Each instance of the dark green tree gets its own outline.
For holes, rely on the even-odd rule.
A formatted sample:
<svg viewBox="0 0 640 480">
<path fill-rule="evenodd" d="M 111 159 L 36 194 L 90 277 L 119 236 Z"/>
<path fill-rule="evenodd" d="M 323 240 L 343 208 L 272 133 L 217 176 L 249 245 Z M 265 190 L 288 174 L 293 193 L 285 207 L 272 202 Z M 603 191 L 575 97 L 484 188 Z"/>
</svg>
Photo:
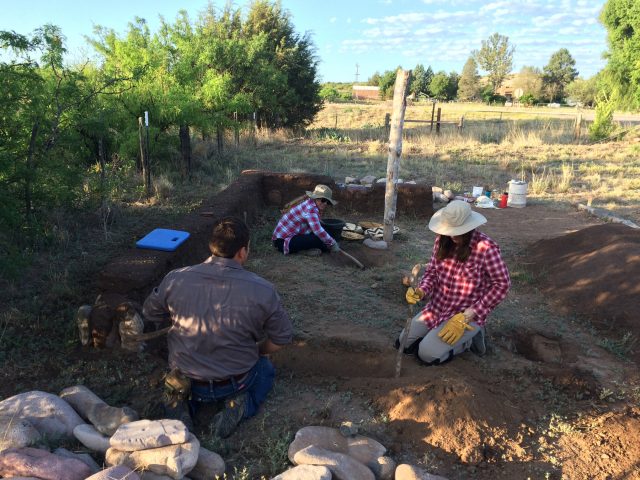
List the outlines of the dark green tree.
<svg viewBox="0 0 640 480">
<path fill-rule="evenodd" d="M 479 99 L 480 87 L 479 81 L 480 77 L 478 71 L 477 65 L 474 59 L 471 56 L 464 65 L 458 86 L 458 99 L 462 101 L 473 101 Z"/>
<path fill-rule="evenodd" d="M 422 64 L 417 64 L 412 73 L 410 86 L 409 87 L 409 91 L 417 98 L 420 94 L 426 95 L 430 92 L 428 90 L 430 78 L 427 74 L 427 72 Z"/>
<path fill-rule="evenodd" d="M 444 71 L 440 71 L 434 75 L 429 85 L 429 91 L 432 97 L 442 101 L 447 99 L 448 92 L 449 86 L 449 77 Z"/>
<path fill-rule="evenodd" d="M 566 48 L 562 48 L 552 54 L 548 63 L 543 70 L 543 83 L 549 97 L 549 101 L 562 101 L 565 87 L 578 76 L 578 72 L 575 68 L 575 61 Z"/>
<path fill-rule="evenodd" d="M 511 72 L 513 65 L 513 55 L 515 51 L 515 47 L 510 45 L 508 37 L 495 33 L 486 40 L 483 40 L 480 50 L 472 52 L 472 56 L 482 70 L 488 72 L 488 80 L 495 92 L 502 84 L 507 76 Z"/>
</svg>

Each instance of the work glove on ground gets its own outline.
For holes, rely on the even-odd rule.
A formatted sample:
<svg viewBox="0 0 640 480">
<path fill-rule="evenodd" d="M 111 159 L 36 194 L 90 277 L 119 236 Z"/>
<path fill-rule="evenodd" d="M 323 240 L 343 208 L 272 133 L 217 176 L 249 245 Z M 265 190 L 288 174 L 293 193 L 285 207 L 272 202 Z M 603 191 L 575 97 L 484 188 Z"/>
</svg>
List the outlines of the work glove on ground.
<svg viewBox="0 0 640 480">
<path fill-rule="evenodd" d="M 337 242 L 333 244 L 330 249 L 331 253 L 338 253 L 340 250 L 339 244 Z"/>
<path fill-rule="evenodd" d="M 469 322 L 463 313 L 458 313 L 449 319 L 441 330 L 438 335 L 444 342 L 450 345 L 456 344 L 464 334 L 465 330 L 474 330 L 468 323 Z"/>
<path fill-rule="evenodd" d="M 425 294 L 424 293 L 420 288 L 417 288 L 409 287 L 406 292 L 405 298 L 406 300 L 410 305 L 414 305 L 423 298 Z"/>
</svg>

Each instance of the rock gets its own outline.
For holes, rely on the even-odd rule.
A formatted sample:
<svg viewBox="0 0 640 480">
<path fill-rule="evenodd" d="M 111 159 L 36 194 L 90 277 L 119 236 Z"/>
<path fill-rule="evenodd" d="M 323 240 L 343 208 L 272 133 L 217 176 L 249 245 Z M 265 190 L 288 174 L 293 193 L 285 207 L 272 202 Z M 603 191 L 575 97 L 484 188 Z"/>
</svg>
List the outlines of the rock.
<svg viewBox="0 0 640 480">
<path fill-rule="evenodd" d="M 293 461 L 296 465 L 302 464 L 319 465 L 324 465 L 331 471 L 332 477 L 338 480 L 376 480 L 373 472 L 364 464 L 348 455 L 311 445 L 295 453 Z"/>
<path fill-rule="evenodd" d="M 0 454 L 0 476 L 5 477 L 20 476 L 35 477 L 44 480 L 84 480 L 93 473 L 88 466 L 80 460 L 58 456 L 47 451 L 28 447 L 12 449 L 6 450 Z"/>
<path fill-rule="evenodd" d="M 75 386 L 66 388 L 60 392 L 60 397 L 70 404 L 79 415 L 91 422 L 99 432 L 109 436 L 113 434 L 121 424 L 132 422 L 139 418 L 136 412 L 127 407 L 119 408 L 110 406 L 88 388 L 82 385 Z"/>
<path fill-rule="evenodd" d="M 189 476 L 194 480 L 209 480 L 218 476 L 222 477 L 226 468 L 225 463 L 222 457 L 216 453 L 202 447 L 200 447 L 197 462 L 194 468 L 189 472 Z"/>
<path fill-rule="evenodd" d="M 126 466 L 118 465 L 119 466 L 114 466 L 97 473 L 86 479 L 87 480 L 141 480 L 138 474 Z"/>
<path fill-rule="evenodd" d="M 357 435 L 350 437 L 344 437 L 337 429 L 323 426 L 308 426 L 300 429 L 296 434 L 294 439 L 289 447 L 288 454 L 289 459 L 294 463 L 294 457 L 297 452 L 309 446 L 314 446 L 351 456 L 356 460 L 368 466 L 377 465 L 377 459 L 385 454 L 386 448 L 377 441 L 362 435 Z"/>
<path fill-rule="evenodd" d="M 52 438 L 72 438 L 74 428 L 84 422 L 67 402 L 55 395 L 40 391 L 28 391 L 0 401 L 0 416 L 8 415 L 17 419 L 27 419 L 40 434 Z"/>
<path fill-rule="evenodd" d="M 386 178 L 384 177 L 377 179 L 376 182 L 377 183 L 379 184 L 386 183 Z"/>
<path fill-rule="evenodd" d="M 298 465 L 272 478 L 272 480 L 332 480 L 332 475 L 330 470 L 326 466 L 314 465 Z"/>
<path fill-rule="evenodd" d="M 364 177 L 363 176 L 360 180 L 360 183 L 363 185 L 370 185 L 376 182 L 376 177 L 372 175 L 368 175 Z"/>
<path fill-rule="evenodd" d="M 78 441 L 91 450 L 104 454 L 110 446 L 109 437 L 107 437 L 98 432 L 92 425 L 86 424 L 82 424 L 73 429 L 73 434 Z"/>
<path fill-rule="evenodd" d="M 121 425 L 110 439 L 110 446 L 117 450 L 124 451 L 135 451 L 158 448 L 170 445 L 175 445 L 185 443 L 190 435 L 184 423 L 178 420 L 168 419 L 162 419 L 160 420 L 141 420 Z"/>
<path fill-rule="evenodd" d="M 68 450 L 64 448 L 57 448 L 52 452 L 56 455 L 67 458 L 73 458 L 81 461 L 87 465 L 91 471 L 91 473 L 96 473 L 102 469 L 99 466 L 95 461 L 89 454 L 85 453 L 75 453 Z"/>
<path fill-rule="evenodd" d="M 364 245 L 370 248 L 375 249 L 384 250 L 388 248 L 387 242 L 383 240 L 375 240 L 368 238 L 366 238 L 363 242 Z"/>
<path fill-rule="evenodd" d="M 344 183 L 347 184 L 359 184 L 360 182 L 359 178 L 348 176 L 344 178 L 346 179 L 345 180 Z"/>
<path fill-rule="evenodd" d="M 145 471 L 140 473 L 140 476 L 141 480 L 173 480 L 173 478 L 169 476 L 165 475 L 161 475 L 154 473 L 150 471 Z M 216 477 L 211 477 L 214 478 Z"/>
<path fill-rule="evenodd" d="M 376 460 L 376 464 L 374 465 L 369 464 L 369 466 L 373 472 L 377 480 L 394 480 L 394 476 L 396 468 L 396 463 L 391 457 L 385 456 L 381 456 Z"/>
<path fill-rule="evenodd" d="M 0 452 L 10 448 L 19 448 L 28 446 L 33 444 L 40 440 L 41 436 L 37 429 L 26 419 L 17 418 L 9 415 L 2 415 L 0 418 Z"/>
<path fill-rule="evenodd" d="M 111 448 L 106 452 L 105 460 L 108 465 L 124 465 L 135 470 L 146 470 L 159 475 L 166 475 L 174 479 L 180 479 L 190 472 L 196 465 L 198 458 L 200 445 L 196 437 L 189 433 L 188 441 L 184 443 L 180 444 L 148 449 L 137 451 L 124 451 Z"/>
<path fill-rule="evenodd" d="M 411 180 L 404 183 L 408 184 L 415 185 L 418 183 L 414 180 Z"/>
<path fill-rule="evenodd" d="M 395 475 L 395 480 L 447 480 L 446 478 L 441 476 L 435 475 L 429 473 L 424 470 L 409 464 L 401 464 L 396 468 Z"/>
<path fill-rule="evenodd" d="M 450 190 L 446 190 L 443 192 L 445 196 L 451 200 L 453 200 L 455 198 L 455 194 Z"/>
<path fill-rule="evenodd" d="M 311 445 L 347 455 L 351 456 L 360 462 L 366 465 L 377 465 L 378 458 L 385 454 L 387 450 L 385 446 L 371 438 L 360 435 L 356 435 L 352 437 L 343 437 L 337 429 L 329 427 L 310 426 L 304 427 L 297 431 L 295 437 L 289 446 L 288 457 L 293 463 L 293 458 L 296 452 Z"/>
<path fill-rule="evenodd" d="M 449 197 L 448 197 L 442 193 L 436 192 L 434 192 L 433 195 L 433 200 L 439 203 L 447 203 L 450 201 Z"/>
</svg>

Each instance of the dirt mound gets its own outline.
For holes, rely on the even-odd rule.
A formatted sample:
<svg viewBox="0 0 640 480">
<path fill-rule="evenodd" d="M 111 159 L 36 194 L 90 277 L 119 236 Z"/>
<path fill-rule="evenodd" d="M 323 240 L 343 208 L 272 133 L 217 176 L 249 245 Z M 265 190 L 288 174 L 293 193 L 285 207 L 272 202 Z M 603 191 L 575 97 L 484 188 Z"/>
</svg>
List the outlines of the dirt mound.
<svg viewBox="0 0 640 480">
<path fill-rule="evenodd" d="M 623 225 L 613 224 L 605 224 L 586 228 L 557 238 L 541 240 L 529 247 L 528 255 L 532 270 L 539 276 L 541 290 L 549 296 L 562 313 L 587 315 L 597 326 L 616 331 L 621 334 L 628 330 L 636 336 L 640 336 L 640 324 L 637 313 L 640 309 L 640 284 L 637 280 L 640 276 L 640 231 Z"/>
</svg>

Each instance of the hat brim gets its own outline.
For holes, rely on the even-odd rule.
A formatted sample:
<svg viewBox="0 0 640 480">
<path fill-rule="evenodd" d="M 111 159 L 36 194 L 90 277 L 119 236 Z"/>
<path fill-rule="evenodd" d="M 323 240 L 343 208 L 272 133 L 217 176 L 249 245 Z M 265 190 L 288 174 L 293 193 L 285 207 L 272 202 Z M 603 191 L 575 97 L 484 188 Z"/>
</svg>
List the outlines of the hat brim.
<svg viewBox="0 0 640 480">
<path fill-rule="evenodd" d="M 462 235 L 486 223 L 487 219 L 479 213 L 473 211 L 462 225 L 454 227 L 444 224 L 442 217 L 442 208 L 434 214 L 430 220 L 428 226 L 430 230 L 439 235 L 452 236 L 457 236 Z"/>
<path fill-rule="evenodd" d="M 325 199 L 330 202 L 332 206 L 336 206 L 338 202 L 330 198 L 320 195 L 315 194 L 315 193 L 310 191 L 306 191 L 306 194 L 309 198 L 314 199 L 319 199 L 321 198 Z"/>
</svg>

